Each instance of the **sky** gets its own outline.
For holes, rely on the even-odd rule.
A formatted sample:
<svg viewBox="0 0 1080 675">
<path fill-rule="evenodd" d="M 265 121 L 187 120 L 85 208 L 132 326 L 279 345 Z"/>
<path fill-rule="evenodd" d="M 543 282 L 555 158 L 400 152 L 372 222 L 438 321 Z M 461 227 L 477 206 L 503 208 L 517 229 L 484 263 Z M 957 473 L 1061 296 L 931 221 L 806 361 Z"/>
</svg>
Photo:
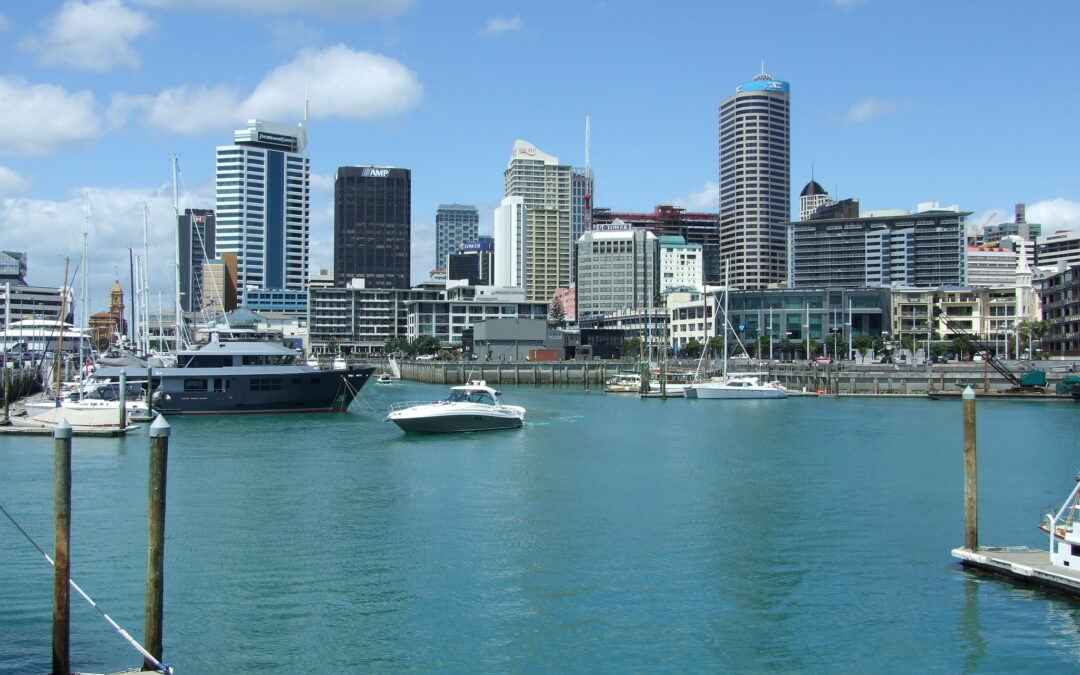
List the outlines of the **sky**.
<svg viewBox="0 0 1080 675">
<path fill-rule="evenodd" d="M 1016 203 L 1027 203 L 1027 218 L 1049 232 L 1080 229 L 1080 186 L 1077 179 L 1080 50 L 1075 45 L 1080 5 L 1046 0 L 957 2 L 934 0 L 765 0 L 750 2 L 615 0 L 458 0 L 41 0 L 0 6 L 0 249 L 28 252 L 29 284 L 59 287 L 67 258 L 78 290 L 83 269 L 89 286 L 87 313 L 105 310 L 114 279 L 130 294 L 129 258 L 141 253 L 148 233 L 151 309 L 172 307 L 174 231 L 171 157 L 177 156 L 179 208 L 213 208 L 214 152 L 252 117 L 293 125 L 303 119 L 306 90 L 310 107 L 308 152 L 312 168 L 311 269 L 332 267 L 333 177 L 339 166 L 374 164 L 412 169 L 412 281 L 418 284 L 434 266 L 434 219 L 439 203 L 475 204 L 481 212 L 481 234 L 491 234 L 492 212 L 503 196 L 503 174 L 516 138 L 526 140 L 567 165 L 586 166 L 585 119 L 591 119 L 589 163 L 595 174 L 594 205 L 621 211 L 650 211 L 658 204 L 675 204 L 693 211 L 717 211 L 718 105 L 740 85 L 762 71 L 791 84 L 792 218 L 796 218 L 798 191 L 813 177 L 835 198 L 858 198 L 862 209 L 914 209 L 921 201 L 960 206 L 976 224 L 1012 222 Z"/>
</svg>

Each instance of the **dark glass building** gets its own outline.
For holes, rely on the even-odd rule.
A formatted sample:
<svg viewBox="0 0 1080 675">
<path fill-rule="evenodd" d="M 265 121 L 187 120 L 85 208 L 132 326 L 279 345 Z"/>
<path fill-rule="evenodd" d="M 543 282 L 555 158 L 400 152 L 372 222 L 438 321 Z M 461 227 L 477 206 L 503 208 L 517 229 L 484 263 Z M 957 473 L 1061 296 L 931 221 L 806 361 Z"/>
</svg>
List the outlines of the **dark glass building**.
<svg viewBox="0 0 1080 675">
<path fill-rule="evenodd" d="M 397 168 L 367 166 L 363 167 L 339 167 L 335 183 L 334 243 L 334 285 L 343 288 L 354 278 L 364 279 L 365 288 L 410 288 L 411 170 Z"/>
<path fill-rule="evenodd" d="M 202 310 L 204 294 L 202 286 L 204 263 L 216 259 L 216 248 L 215 244 L 216 228 L 215 212 L 211 210 L 188 208 L 178 217 L 180 256 L 180 280 L 181 304 L 183 311 L 190 312 Z"/>
</svg>

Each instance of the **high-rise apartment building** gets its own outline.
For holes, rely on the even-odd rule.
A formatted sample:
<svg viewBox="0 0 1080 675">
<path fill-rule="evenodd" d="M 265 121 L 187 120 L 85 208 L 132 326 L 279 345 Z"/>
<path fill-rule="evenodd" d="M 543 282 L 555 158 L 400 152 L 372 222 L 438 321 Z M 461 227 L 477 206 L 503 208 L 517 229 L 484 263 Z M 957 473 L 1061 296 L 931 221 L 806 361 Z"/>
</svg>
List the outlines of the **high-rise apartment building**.
<svg viewBox="0 0 1080 675">
<path fill-rule="evenodd" d="M 494 213 L 494 242 L 495 248 L 494 277 L 496 286 L 518 288 L 525 288 L 525 271 L 524 261 L 526 253 L 525 242 L 526 226 L 526 210 L 523 196 L 504 197 Z"/>
<path fill-rule="evenodd" d="M 238 292 L 242 298 L 246 288 L 304 290 L 309 259 L 310 177 L 310 159 L 304 152 L 306 145 L 306 121 L 297 126 L 292 126 L 259 120 L 249 120 L 247 128 L 234 131 L 234 145 L 216 147 L 216 254 L 235 253 L 237 257 Z"/>
<path fill-rule="evenodd" d="M 474 241 L 478 238 L 479 216 L 477 208 L 471 205 L 451 204 L 447 205 L 439 205 L 436 215 L 436 269 L 446 269 L 448 255 L 458 252 L 460 245 L 468 241 Z"/>
<path fill-rule="evenodd" d="M 200 311 L 204 305 L 204 296 L 202 268 L 204 263 L 216 259 L 215 244 L 215 215 L 212 210 L 198 209 L 185 209 L 184 213 L 178 216 L 178 236 L 180 248 L 180 278 L 181 306 L 184 312 Z"/>
<path fill-rule="evenodd" d="M 719 168 L 720 200 L 719 209 L 721 257 L 730 262 L 730 285 L 745 289 L 755 289 L 783 281 L 786 273 L 786 224 L 790 219 L 790 157 L 789 84 L 764 73 L 738 86 L 736 93 L 721 102 L 719 113 Z"/>
<path fill-rule="evenodd" d="M 526 141 L 517 140 L 514 144 L 511 157 L 504 175 L 506 197 L 521 197 L 523 209 L 520 236 L 516 242 L 525 254 L 513 267 L 520 267 L 520 279 L 528 300 L 549 301 L 557 288 L 570 286 L 574 275 L 573 262 L 574 230 L 572 186 L 574 172 L 571 166 L 559 164 L 558 158 L 542 152 Z M 510 252 L 499 239 L 500 223 L 496 222 L 496 249 L 499 255 Z M 503 222 L 503 231 L 518 224 Z M 512 219 L 515 214 L 510 210 L 504 217 Z M 585 199 L 585 191 L 582 187 L 579 198 Z M 584 207 L 580 226 L 584 229 Z"/>
<path fill-rule="evenodd" d="M 334 238 L 334 278 L 336 286 L 345 287 L 353 279 L 364 279 L 364 287 L 371 289 L 404 289 L 410 287 L 411 205 L 411 173 L 409 169 L 369 166 L 339 167 L 335 183 Z"/>
<path fill-rule="evenodd" d="M 935 202 L 919 204 L 915 214 L 904 210 L 869 212 L 857 217 L 818 218 L 788 223 L 790 259 L 789 279 L 791 287 L 839 287 L 850 288 L 887 286 L 930 287 L 967 284 L 967 254 L 965 220 L 972 213 L 959 211 L 957 207 L 940 208 Z"/>
</svg>

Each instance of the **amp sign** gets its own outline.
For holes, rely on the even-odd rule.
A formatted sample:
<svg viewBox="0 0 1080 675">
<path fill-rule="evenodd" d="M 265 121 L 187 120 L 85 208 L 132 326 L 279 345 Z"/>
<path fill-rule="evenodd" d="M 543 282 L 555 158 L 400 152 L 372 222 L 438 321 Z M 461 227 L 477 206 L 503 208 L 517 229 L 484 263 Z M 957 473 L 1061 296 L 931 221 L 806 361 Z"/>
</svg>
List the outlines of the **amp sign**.
<svg viewBox="0 0 1080 675">
<path fill-rule="evenodd" d="M 384 178 L 389 176 L 390 169 L 382 168 L 365 168 L 362 172 L 362 177 L 371 177 Z"/>
</svg>

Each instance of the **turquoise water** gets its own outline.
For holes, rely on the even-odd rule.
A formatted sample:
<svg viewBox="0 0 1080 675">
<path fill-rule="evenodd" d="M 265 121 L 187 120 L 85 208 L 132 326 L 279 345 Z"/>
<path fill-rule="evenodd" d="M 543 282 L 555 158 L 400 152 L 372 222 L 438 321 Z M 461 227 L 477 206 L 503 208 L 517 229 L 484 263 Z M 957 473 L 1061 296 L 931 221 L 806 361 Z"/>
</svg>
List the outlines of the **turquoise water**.
<svg viewBox="0 0 1080 675">
<path fill-rule="evenodd" d="M 503 387 L 507 401 L 529 408 L 524 429 L 440 437 L 405 436 L 379 413 L 390 401 L 441 397 L 445 387 L 401 382 L 391 387 L 368 386 L 350 415 L 172 419 L 166 537 L 165 658 L 179 673 L 353 671 L 695 671 L 699 670 L 937 672 L 1073 669 L 1080 655 L 1080 603 L 1067 597 L 964 571 L 948 553 L 963 541 L 961 404 L 915 400 L 660 401 L 563 388 Z M 118 622 L 141 639 L 145 590 L 147 438 L 145 430 L 125 439 L 74 439 L 72 576 Z M 979 404 L 981 542 L 987 545 L 1046 545 L 1035 525 L 1067 495 L 1080 464 L 1080 405 L 986 402 Z M 45 672 L 50 664 L 52 569 L 5 519 L 0 522 L 0 672 Z M 0 437 L 0 501 L 48 551 L 52 550 L 52 439 Z M 72 595 L 72 663 L 77 669 L 98 672 L 138 665 L 140 659 L 89 606 Z"/>
</svg>

